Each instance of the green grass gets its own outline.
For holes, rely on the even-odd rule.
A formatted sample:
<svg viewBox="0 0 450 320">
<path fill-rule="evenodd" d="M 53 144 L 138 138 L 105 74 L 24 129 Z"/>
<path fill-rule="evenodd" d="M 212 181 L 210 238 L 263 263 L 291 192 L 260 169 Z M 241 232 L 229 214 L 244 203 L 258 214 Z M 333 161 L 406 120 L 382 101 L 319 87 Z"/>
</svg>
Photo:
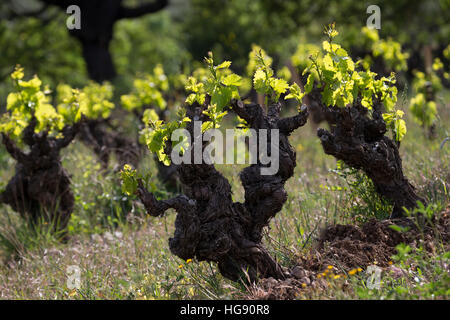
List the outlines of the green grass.
<svg viewBox="0 0 450 320">
<path fill-rule="evenodd" d="M 0 206 L 0 234 L 10 240 L 0 247 L 3 263 L 0 267 L 0 299 L 228 299 L 249 296 L 248 288 L 222 278 L 214 264 L 194 261 L 187 263 L 171 254 L 168 247 L 168 240 L 174 232 L 174 212 L 170 211 L 164 218 L 147 217 L 140 204 L 124 196 L 113 168 L 103 172 L 92 152 L 77 141 L 64 151 L 64 166 L 72 175 L 76 204 L 69 227 L 70 239 L 68 243 L 60 243 L 44 232 L 35 234 L 28 232 L 22 220 L 8 206 Z M 286 267 L 293 266 L 297 257 L 306 253 L 313 245 L 319 231 L 327 224 L 344 223 L 360 223 L 371 217 L 382 217 L 381 212 L 373 212 L 373 198 L 351 189 L 346 181 L 332 170 L 336 168 L 336 160 L 324 154 L 314 128 L 308 124 L 292 134 L 291 141 L 297 152 L 297 165 L 294 176 L 287 182 L 288 200 L 281 211 L 272 221 L 264 239 L 269 251 Z M 429 299 L 449 297 L 449 257 L 444 244 L 437 241 L 433 255 L 423 251 L 411 252 L 405 257 L 392 258 L 395 266 L 411 273 L 399 279 L 387 272 L 383 272 L 382 287 L 378 290 L 367 289 L 364 273 L 330 280 L 326 289 L 305 290 L 298 298 L 339 299 Z M 407 117 L 408 132 L 400 150 L 406 175 L 428 201 L 443 208 L 449 207 L 449 175 L 450 143 L 440 149 L 439 145 L 450 133 L 450 109 L 447 102 L 441 109 L 436 140 L 428 140 L 420 127 Z M 237 174 L 243 166 L 222 166 L 218 168 L 231 181 L 234 201 L 243 201 L 243 190 Z M 14 164 L 0 147 L 0 189 L 12 175 Z M 71 290 L 68 286 L 68 266 L 77 266 L 81 272 L 81 290 Z M 152 190 L 162 197 L 170 196 L 153 174 L 150 179 Z M 141 172 L 151 172 L 154 167 L 154 158 L 148 154 L 141 164 Z M 444 101 L 449 101 L 450 94 L 446 92 Z"/>
</svg>

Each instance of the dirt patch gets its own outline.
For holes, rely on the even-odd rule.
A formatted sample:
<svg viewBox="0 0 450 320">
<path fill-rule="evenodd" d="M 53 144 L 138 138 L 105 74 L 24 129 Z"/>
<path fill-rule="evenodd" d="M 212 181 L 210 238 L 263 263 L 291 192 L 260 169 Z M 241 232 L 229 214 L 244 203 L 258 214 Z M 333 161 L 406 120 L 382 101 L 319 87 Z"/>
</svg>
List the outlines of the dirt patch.
<svg viewBox="0 0 450 320">
<path fill-rule="evenodd" d="M 327 269 L 345 273 L 357 268 L 364 269 L 373 264 L 383 268 L 389 267 L 392 255 L 396 253 L 395 247 L 401 243 L 406 243 L 413 248 L 417 247 L 419 242 L 423 243 L 426 249 L 433 254 L 437 237 L 450 249 L 450 207 L 448 207 L 434 227 L 425 227 L 421 230 L 408 218 L 380 221 L 374 219 L 360 226 L 348 225 L 334 225 L 326 227 L 321 233 L 315 246 L 303 257 L 299 258 L 298 265 L 289 270 L 291 277 L 285 280 L 276 280 L 272 278 L 261 280 L 258 285 L 250 288 L 250 298 L 257 299 L 295 299 L 301 290 L 307 287 L 319 288 L 327 285 L 321 280 L 319 274 Z M 392 224 L 408 230 L 401 232 L 392 229 Z"/>
</svg>

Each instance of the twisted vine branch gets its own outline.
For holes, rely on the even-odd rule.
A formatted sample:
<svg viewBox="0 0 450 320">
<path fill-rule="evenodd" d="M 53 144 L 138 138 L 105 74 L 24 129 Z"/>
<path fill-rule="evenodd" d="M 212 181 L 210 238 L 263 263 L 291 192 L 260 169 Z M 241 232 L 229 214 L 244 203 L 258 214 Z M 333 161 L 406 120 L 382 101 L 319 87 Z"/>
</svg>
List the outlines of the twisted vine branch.
<svg viewBox="0 0 450 320">
<path fill-rule="evenodd" d="M 278 141 L 273 141 L 269 130 L 267 137 L 268 144 L 275 143 L 279 150 L 279 171 L 273 175 L 261 175 L 261 170 L 264 166 L 260 160 L 246 168 L 239 175 L 245 191 L 245 203 L 233 202 L 231 187 L 227 179 L 210 164 L 182 164 L 177 167 L 185 194 L 168 200 L 157 200 L 154 195 L 148 192 L 140 182 L 138 189 L 138 195 L 150 215 L 159 216 L 171 208 L 177 212 L 174 235 L 169 241 L 170 251 L 182 259 L 195 258 L 200 261 L 209 261 L 216 262 L 222 275 L 232 280 L 255 280 L 260 277 L 284 278 L 286 275 L 283 269 L 261 244 L 263 228 L 267 226 L 272 218 L 280 211 L 287 198 L 284 184 L 292 176 L 296 163 L 296 155 L 288 140 L 288 136 L 295 130 L 306 123 L 308 115 L 306 110 L 293 117 L 280 119 L 281 103 L 269 105 L 267 114 L 259 104 L 245 104 L 241 101 L 232 101 L 231 110 L 244 119 L 256 131 L 259 139 L 259 129 L 278 129 L 279 133 Z M 207 117 L 202 112 L 208 103 L 203 106 L 195 104 L 188 108 L 187 115 L 191 120 L 208 121 Z M 189 122 L 187 129 L 193 137 L 193 122 Z M 195 147 L 193 142 L 191 146 L 191 151 Z M 202 148 L 207 146 L 202 142 Z M 248 279 L 243 274 L 248 274 Z"/>
</svg>

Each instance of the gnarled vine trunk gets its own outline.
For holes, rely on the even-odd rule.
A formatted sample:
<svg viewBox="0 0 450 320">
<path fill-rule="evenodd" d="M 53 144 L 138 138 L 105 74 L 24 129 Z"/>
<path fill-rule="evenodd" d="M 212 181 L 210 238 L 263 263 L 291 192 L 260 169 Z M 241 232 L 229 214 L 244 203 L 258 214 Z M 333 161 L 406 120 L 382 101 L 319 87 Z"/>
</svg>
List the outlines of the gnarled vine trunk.
<svg viewBox="0 0 450 320">
<path fill-rule="evenodd" d="M 8 152 L 17 162 L 15 174 L 8 183 L 4 192 L 0 193 L 0 202 L 10 205 L 12 209 L 21 214 L 23 218 L 35 225 L 40 222 L 51 223 L 55 232 L 62 232 L 64 237 L 74 204 L 74 197 L 70 188 L 70 176 L 62 166 L 60 155 L 60 151 L 73 140 L 81 124 L 65 127 L 62 132 L 63 138 L 49 137 L 47 132 L 35 133 L 36 120 L 33 119 L 23 133 L 23 141 L 31 150 L 25 154 L 8 136 L 3 134 L 3 142 Z"/>
<path fill-rule="evenodd" d="M 326 118 L 332 130 L 318 129 L 318 135 L 326 154 L 332 155 L 337 159 L 344 161 L 347 165 L 364 171 L 373 182 L 378 193 L 393 202 L 394 206 L 392 218 L 401 217 L 403 213 L 403 208 L 412 209 L 416 207 L 419 200 L 424 203 L 424 199 L 417 195 L 414 187 L 404 175 L 401 158 L 399 154 L 398 145 L 385 135 L 387 128 L 382 116 L 383 105 L 378 101 L 373 102 L 373 114 L 370 118 L 368 109 L 362 106 L 358 100 L 353 106 L 344 108 L 330 107 Z"/>
<path fill-rule="evenodd" d="M 216 262 L 222 275 L 232 280 L 253 281 L 260 277 L 284 278 L 286 275 L 283 269 L 261 244 L 263 228 L 267 226 L 269 222 L 281 209 L 287 198 L 284 184 L 293 174 L 296 163 L 296 154 L 288 140 L 290 133 L 306 123 L 308 113 L 305 111 L 293 117 L 280 119 L 281 103 L 270 105 L 267 114 L 259 104 L 244 105 L 241 101 L 235 101 L 232 105 L 232 110 L 249 124 L 260 135 L 259 129 L 268 129 L 267 142 L 276 144 L 279 151 L 279 171 L 273 175 L 261 175 L 261 169 L 265 166 L 259 161 L 244 169 L 239 175 L 245 191 L 245 203 L 233 202 L 231 187 L 227 179 L 210 164 L 180 164 L 178 168 L 181 183 L 184 189 L 184 194 L 168 200 L 158 200 L 140 184 L 138 194 L 148 213 L 153 216 L 162 216 L 170 207 L 177 211 L 174 236 L 169 240 L 170 251 L 182 259 L 195 258 L 200 261 L 209 261 Z M 206 108 L 195 104 L 188 108 L 187 116 L 192 120 L 208 121 L 207 117 L 202 112 Z M 279 129 L 279 141 L 272 141 L 270 129 Z M 193 122 L 189 122 L 187 129 L 193 138 Z M 191 144 L 191 149 L 195 149 L 195 142 Z M 245 271 L 248 275 L 248 279 L 244 275 Z M 202 149 L 206 146 L 203 142 Z"/>
<path fill-rule="evenodd" d="M 85 144 L 93 149 L 94 153 L 96 154 L 105 169 L 107 167 L 111 154 L 115 154 L 120 167 L 128 163 L 136 167 L 138 165 L 140 157 L 140 150 L 138 145 L 129 139 L 123 136 L 118 133 L 107 130 L 105 121 L 95 120 L 87 120 L 81 128 L 79 135 L 80 140 Z"/>
</svg>

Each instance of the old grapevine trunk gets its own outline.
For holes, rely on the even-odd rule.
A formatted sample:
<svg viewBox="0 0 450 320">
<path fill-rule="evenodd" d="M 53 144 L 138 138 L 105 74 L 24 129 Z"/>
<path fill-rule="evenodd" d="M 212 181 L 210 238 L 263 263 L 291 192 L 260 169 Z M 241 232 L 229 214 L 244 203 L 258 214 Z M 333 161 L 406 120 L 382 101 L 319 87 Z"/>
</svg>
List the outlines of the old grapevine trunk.
<svg viewBox="0 0 450 320">
<path fill-rule="evenodd" d="M 242 118 L 260 135 L 259 129 L 268 129 L 267 142 L 276 144 L 279 151 L 279 171 L 273 175 L 261 175 L 261 161 L 244 169 L 239 175 L 245 191 L 245 203 L 233 202 L 231 187 L 227 179 L 211 165 L 205 163 L 199 164 L 181 164 L 178 168 L 181 183 L 185 194 L 168 200 L 158 200 L 140 184 L 138 194 L 148 213 L 154 216 L 160 216 L 170 208 L 176 209 L 175 235 L 169 241 L 170 251 L 182 259 L 195 258 L 199 260 L 216 262 L 222 275 L 233 280 L 248 280 L 253 281 L 260 277 L 284 278 L 286 276 L 282 268 L 270 255 L 261 243 L 263 229 L 281 209 L 287 198 L 284 187 L 286 180 L 292 176 L 296 163 L 296 155 L 288 140 L 290 133 L 307 122 L 307 111 L 290 118 L 280 119 L 281 103 L 271 105 L 267 113 L 257 104 L 244 105 L 241 101 L 235 101 L 231 109 Z M 204 106 L 194 105 L 188 109 L 187 116 L 193 120 L 207 121 L 206 115 L 202 114 Z M 279 141 L 272 141 L 270 129 L 279 129 Z M 186 127 L 193 137 L 193 121 Z M 243 277 L 245 271 L 250 279 Z"/>
<path fill-rule="evenodd" d="M 62 166 L 60 156 L 60 150 L 67 146 L 74 138 L 79 128 L 79 124 L 65 127 L 62 132 L 64 138 L 58 138 L 49 137 L 47 132 L 35 133 L 36 120 L 34 118 L 23 132 L 23 142 L 29 146 L 30 151 L 25 153 L 7 136 L 3 134 L 3 142 L 8 152 L 17 162 L 15 174 L 8 184 L 4 192 L 0 194 L 0 202 L 10 205 L 13 210 L 20 213 L 22 217 L 33 224 L 44 221 L 53 224 L 53 231 L 62 232 L 64 236 L 74 204 L 74 197 L 70 189 L 70 177 Z"/>
<path fill-rule="evenodd" d="M 127 163 L 137 166 L 141 155 L 138 145 L 131 140 L 114 131 L 115 130 L 107 130 L 107 120 L 86 120 L 80 129 L 79 137 L 82 142 L 93 149 L 94 152 L 102 164 L 103 167 L 106 168 L 112 153 L 116 155 L 119 165 L 122 166 Z"/>
<path fill-rule="evenodd" d="M 373 182 L 378 193 L 393 202 L 394 206 L 392 218 L 401 217 L 403 213 L 403 207 L 410 209 L 417 207 L 417 201 L 425 202 L 416 192 L 413 186 L 404 175 L 400 156 L 397 144 L 385 135 L 387 130 L 382 115 L 383 105 L 377 101 L 373 104 L 373 112 L 371 117 L 367 114 L 370 112 L 357 101 L 353 106 L 344 108 L 330 107 L 326 118 L 332 130 L 319 129 L 318 134 L 325 152 L 344 162 L 350 166 L 364 171 Z M 315 101 L 320 101 L 318 96 Z"/>
</svg>

